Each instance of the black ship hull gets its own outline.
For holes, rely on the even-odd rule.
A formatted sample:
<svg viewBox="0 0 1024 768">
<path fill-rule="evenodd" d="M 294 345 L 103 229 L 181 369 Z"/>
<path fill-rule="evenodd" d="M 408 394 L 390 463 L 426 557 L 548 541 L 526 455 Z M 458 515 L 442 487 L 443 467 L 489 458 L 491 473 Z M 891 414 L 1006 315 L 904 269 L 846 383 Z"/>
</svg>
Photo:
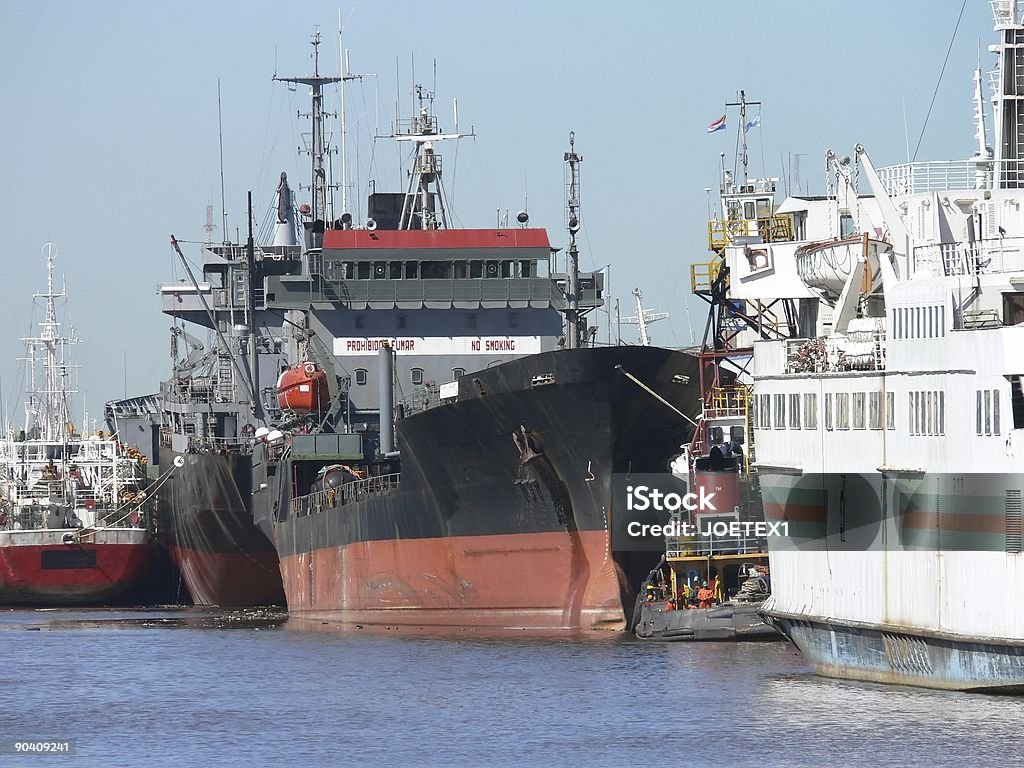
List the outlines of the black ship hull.
<svg viewBox="0 0 1024 768">
<path fill-rule="evenodd" d="M 167 448 L 160 448 L 160 467 L 169 467 L 179 455 L 185 463 L 171 474 L 158 499 L 158 541 L 166 548 L 178 569 L 195 605 L 236 607 L 284 604 L 284 599 L 277 556 L 270 542 L 254 524 L 251 510 L 252 486 L 252 463 L 250 455 L 238 453 L 177 453 Z"/>
<path fill-rule="evenodd" d="M 275 542 L 291 614 L 338 621 L 420 624 L 624 628 L 637 590 L 662 553 L 614 551 L 612 537 L 616 516 L 625 514 L 613 504 L 612 485 L 614 474 L 665 472 L 692 432 L 692 426 L 675 408 L 693 418 L 700 408 L 696 359 L 681 352 L 649 347 L 612 347 L 556 351 L 529 356 L 461 378 L 458 399 L 397 421 L 401 465 L 401 481 L 336 493 L 290 498 L 311 492 L 293 481 L 304 474 L 287 457 L 272 477 L 258 474 L 254 483 L 268 482 L 268 492 L 257 495 L 257 516 Z M 636 383 L 627 373 L 675 407 L 670 407 Z"/>
</svg>

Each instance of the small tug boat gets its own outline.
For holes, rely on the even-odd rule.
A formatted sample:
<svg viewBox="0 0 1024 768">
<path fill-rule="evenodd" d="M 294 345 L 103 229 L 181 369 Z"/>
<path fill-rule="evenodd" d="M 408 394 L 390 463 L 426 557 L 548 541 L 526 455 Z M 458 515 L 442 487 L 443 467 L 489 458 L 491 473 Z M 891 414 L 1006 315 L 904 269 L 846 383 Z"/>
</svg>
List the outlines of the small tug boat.
<svg viewBox="0 0 1024 768">
<path fill-rule="evenodd" d="M 757 532 L 757 522 L 764 522 L 755 474 L 750 473 L 743 447 L 750 390 L 743 385 L 721 386 L 721 380 L 715 378 L 693 441 L 675 464 L 677 474 L 688 474 L 692 488 L 701 496 L 714 497 L 721 512 L 675 512 L 669 522 L 682 530 L 685 517 L 685 534 L 666 537 L 666 552 L 658 566 L 650 572 L 639 594 L 634 615 L 634 632 L 638 638 L 653 640 L 700 640 L 781 639 L 777 631 L 762 620 L 756 611 L 770 595 L 767 539 L 753 535 L 732 535 L 736 529 Z"/>
</svg>

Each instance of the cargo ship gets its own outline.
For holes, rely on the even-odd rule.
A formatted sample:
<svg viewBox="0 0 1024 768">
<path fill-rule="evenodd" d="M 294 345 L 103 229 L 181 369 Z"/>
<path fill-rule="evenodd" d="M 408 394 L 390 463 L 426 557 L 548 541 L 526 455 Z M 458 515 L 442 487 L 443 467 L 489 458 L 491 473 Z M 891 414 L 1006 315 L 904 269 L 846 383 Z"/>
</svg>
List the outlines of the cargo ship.
<svg viewBox="0 0 1024 768">
<path fill-rule="evenodd" d="M 392 138 L 410 150 L 411 173 L 406 191 L 370 193 L 363 216 L 332 205 L 324 170 L 323 89 L 347 78 L 320 75 L 316 64 L 319 36 L 314 36 L 313 75 L 275 79 L 309 88 L 313 102 L 311 202 L 298 205 L 284 175 L 277 191 L 273 245 L 213 246 L 204 253 L 203 275 L 163 287 L 165 313 L 215 330 L 217 345 L 209 351 L 179 325 L 173 336 L 187 344 L 174 381 L 165 385 L 164 448 L 187 462 L 176 481 L 188 494 L 161 499 L 175 542 L 201 539 L 223 564 L 234 551 L 240 570 L 221 569 L 233 588 L 250 591 L 257 565 L 280 561 L 279 581 L 292 616 L 357 623 L 624 628 L 636 590 L 658 555 L 612 551 L 612 474 L 664 471 L 688 440 L 699 403 L 694 387 L 696 360 L 683 352 L 646 346 L 598 346 L 586 316 L 604 302 L 604 273 L 579 271 L 576 237 L 582 225 L 578 177 L 582 160 L 572 140 L 565 156 L 569 245 L 559 260 L 545 230 L 530 227 L 528 211 L 488 228 L 455 229 L 442 178 L 441 144 L 467 135 L 440 130 L 430 90 L 417 86 L 414 116 L 396 121 Z M 197 409 L 169 391 L 199 384 L 207 402 Z M 215 569 L 210 558 L 183 573 L 191 588 Z"/>
<path fill-rule="evenodd" d="M 50 243 L 44 248 L 48 273 L 46 292 L 35 296 L 44 309 L 38 336 L 24 338 L 26 375 L 25 422 L 22 429 L 6 424 L 0 444 L 0 605 L 34 606 L 100 606 L 135 597 L 152 555 L 147 522 L 147 479 L 142 455 L 101 431 L 87 435 L 76 430 L 72 417 L 73 367 L 65 355 L 78 340 L 74 333 L 63 335 L 55 302 L 68 296 L 65 291 L 56 292 L 53 276 L 57 248 Z"/>
<path fill-rule="evenodd" d="M 753 361 L 757 462 L 766 516 L 787 529 L 769 542 L 773 591 L 762 614 L 791 640 L 817 672 L 834 677 L 958 690 L 1015 693 L 1024 692 L 1024 614 L 1012 608 L 1024 598 L 1021 503 L 1024 435 L 1024 279 L 1020 102 L 1024 28 L 1017 2 L 994 1 L 996 67 L 991 75 L 995 136 L 989 145 L 981 65 L 975 70 L 974 111 L 977 144 L 972 158 L 876 167 L 862 144 L 848 155 L 828 151 L 826 195 L 789 197 L 779 210 L 794 219 L 793 242 L 734 241 L 725 251 L 735 297 L 749 302 L 786 296 L 798 303 L 803 336 L 756 342 Z"/>
<path fill-rule="evenodd" d="M 164 312 L 173 318 L 170 343 L 173 376 L 162 383 L 156 399 L 159 429 L 156 452 L 161 471 L 180 463 L 180 471 L 172 472 L 156 497 L 157 539 L 170 558 L 194 605 L 232 607 L 284 605 L 284 599 L 277 557 L 270 540 L 252 523 L 252 438 L 263 419 L 259 372 L 262 368 L 265 381 L 276 374 L 282 340 L 272 327 L 257 331 L 267 312 L 254 304 L 253 286 L 262 272 L 251 257 L 254 249 L 229 243 L 205 248 L 201 283 L 182 260 L 193 283 L 172 283 L 161 287 Z M 199 340 L 192 325 L 204 328 L 216 341 Z M 268 257 L 266 265 L 278 264 Z"/>
<path fill-rule="evenodd" d="M 313 75 L 274 79 L 308 87 L 312 95 L 311 202 L 298 205 L 284 173 L 276 195 L 273 243 L 212 246 L 204 250 L 202 275 L 195 276 L 181 257 L 188 280 L 163 287 L 164 311 L 178 319 L 172 335 L 176 377 L 164 385 L 161 461 L 184 460 L 160 501 L 168 539 L 190 592 L 210 602 L 267 600 L 256 587 L 281 589 L 291 614 L 347 623 L 522 627 L 625 628 L 636 590 L 658 555 L 612 551 L 612 474 L 666 470 L 689 438 L 697 403 L 695 358 L 682 352 L 648 346 L 598 346 L 586 315 L 604 302 L 604 273 L 579 271 L 580 156 L 572 143 L 565 154 L 568 244 L 562 271 L 546 230 L 528 226 L 528 212 L 486 228 L 454 228 L 437 147 L 467 134 L 440 131 L 430 90 L 417 86 L 415 116 L 395 122 L 393 138 L 410 149 L 412 173 L 406 191 L 370 194 L 365 217 L 332 205 L 325 173 L 324 88 L 349 78 L 317 74 L 318 35 L 313 38 Z M 185 330 L 188 323 L 207 327 L 217 338 L 211 349 Z"/>
</svg>

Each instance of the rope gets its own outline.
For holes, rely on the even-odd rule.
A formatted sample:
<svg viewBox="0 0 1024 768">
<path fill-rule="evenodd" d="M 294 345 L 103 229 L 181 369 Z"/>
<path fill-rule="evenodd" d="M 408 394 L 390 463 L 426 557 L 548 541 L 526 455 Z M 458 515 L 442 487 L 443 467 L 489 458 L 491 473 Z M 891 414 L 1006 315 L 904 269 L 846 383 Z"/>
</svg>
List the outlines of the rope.
<svg viewBox="0 0 1024 768">
<path fill-rule="evenodd" d="M 87 528 L 83 528 L 75 532 L 74 536 L 76 541 L 80 541 L 83 536 L 96 533 L 116 527 L 121 523 L 130 518 L 133 513 L 138 511 L 149 499 L 154 494 L 167 482 L 176 467 L 172 464 L 171 468 L 157 479 L 146 492 L 146 496 L 137 504 L 132 508 L 132 501 L 123 506 L 114 508 L 114 514 L 119 513 L 123 509 L 131 507 L 128 512 L 114 522 L 101 527 L 91 526 Z"/>
<path fill-rule="evenodd" d="M 931 100 L 921 132 L 913 155 L 912 162 L 916 161 L 916 159 L 937 95 L 955 39 L 965 8 L 967 0 L 963 0 L 959 15 L 952 35 L 949 44 Z"/>
<path fill-rule="evenodd" d="M 614 369 L 618 370 L 642 389 L 648 393 L 682 417 L 688 422 L 695 427 L 700 426 L 692 418 L 683 413 L 653 390 L 646 385 L 636 377 L 627 371 L 620 365 L 616 365 Z"/>
</svg>

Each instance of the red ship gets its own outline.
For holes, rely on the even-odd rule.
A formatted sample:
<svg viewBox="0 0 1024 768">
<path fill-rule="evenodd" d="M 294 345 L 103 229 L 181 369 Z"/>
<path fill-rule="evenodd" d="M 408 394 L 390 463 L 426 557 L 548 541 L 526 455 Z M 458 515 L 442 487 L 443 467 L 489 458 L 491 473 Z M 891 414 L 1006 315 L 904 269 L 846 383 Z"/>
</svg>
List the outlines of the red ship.
<svg viewBox="0 0 1024 768">
<path fill-rule="evenodd" d="M 26 396 L 24 429 L 7 428 L 0 444 L 0 605 L 63 606 L 104 605 L 130 596 L 141 580 L 150 562 L 149 534 L 145 524 L 146 491 L 145 456 L 101 432 L 83 437 L 75 428 L 71 419 L 69 368 L 64 355 L 77 338 L 61 336 L 54 301 L 67 295 L 53 292 L 53 269 L 56 249 L 50 244 L 45 249 L 48 268 L 47 292 L 34 297 L 44 303 L 45 313 L 38 337 L 26 338 L 29 391 Z"/>
</svg>

